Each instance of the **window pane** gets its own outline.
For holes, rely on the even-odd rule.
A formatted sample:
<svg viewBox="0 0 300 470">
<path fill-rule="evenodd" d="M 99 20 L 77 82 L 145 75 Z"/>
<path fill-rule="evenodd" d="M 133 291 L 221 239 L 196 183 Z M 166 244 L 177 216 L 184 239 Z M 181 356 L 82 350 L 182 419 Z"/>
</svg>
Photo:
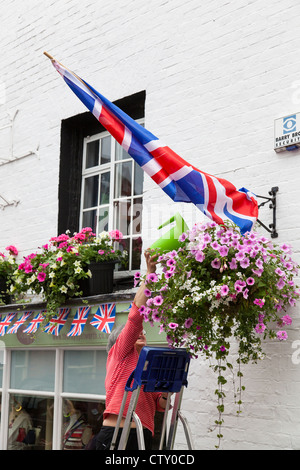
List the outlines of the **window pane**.
<svg viewBox="0 0 300 470">
<path fill-rule="evenodd" d="M 33 350 L 29 351 L 12 351 L 11 368 L 11 388 L 15 389 L 26 390 L 54 391 L 55 354 L 55 351 L 36 351 Z"/>
<path fill-rule="evenodd" d="M 111 160 L 111 138 L 112 137 L 108 136 L 101 139 L 101 157 L 100 164 L 105 164 L 110 162 Z"/>
<path fill-rule="evenodd" d="M 102 173 L 100 177 L 100 204 L 107 204 L 109 203 L 110 189 L 110 173 L 108 172 L 104 173 Z"/>
<path fill-rule="evenodd" d="M 132 171 L 132 162 L 130 161 L 131 162 L 118 163 L 115 167 L 116 172 L 115 173 L 115 196 L 116 198 L 124 196 L 131 196 Z"/>
<path fill-rule="evenodd" d="M 109 208 L 107 207 L 105 208 L 100 208 L 99 211 L 98 233 L 99 234 L 104 231 L 108 231 L 109 213 Z"/>
<path fill-rule="evenodd" d="M 104 383 L 106 372 L 106 358 L 107 356 L 106 351 L 73 351 L 65 351 L 64 356 L 64 366 L 63 391 L 69 393 L 85 393 L 105 395 L 105 390 Z"/>
<path fill-rule="evenodd" d="M 98 196 L 98 189 L 99 175 L 96 175 L 91 177 L 85 178 L 84 193 L 84 203 L 83 207 L 86 208 L 97 206 Z"/>
<path fill-rule="evenodd" d="M 131 158 L 129 154 L 125 151 L 121 145 L 116 142 L 116 146 L 115 151 L 116 152 L 115 159 L 117 160 L 121 160 Z"/>
<path fill-rule="evenodd" d="M 136 198 L 133 200 L 132 213 L 132 233 L 135 234 L 140 234 L 142 230 L 142 198 Z"/>
<path fill-rule="evenodd" d="M 92 438 L 97 435 L 101 428 L 103 419 L 101 418 L 105 407 L 104 402 L 64 399 L 63 404 L 63 411 L 62 450 L 95 450 L 95 443 Z"/>
<path fill-rule="evenodd" d="M 8 450 L 52 450 L 53 421 L 53 409 L 54 405 L 53 398 L 49 398 L 34 396 L 10 395 L 10 407 L 8 437 Z"/>
<path fill-rule="evenodd" d="M 94 233 L 95 231 L 96 233 L 97 219 L 97 211 L 95 210 L 90 210 L 92 211 L 87 211 L 83 213 L 82 222 L 82 227 L 91 227 Z"/>
<path fill-rule="evenodd" d="M 99 140 L 95 140 L 95 141 L 87 143 L 86 150 L 86 168 L 90 168 L 98 165 L 99 155 Z"/>
<path fill-rule="evenodd" d="M 143 190 L 144 171 L 142 169 L 135 161 L 134 164 L 134 170 L 135 174 L 134 179 L 134 195 L 138 195 L 142 194 Z"/>
<path fill-rule="evenodd" d="M 135 270 L 140 269 L 141 260 L 142 246 L 142 238 L 140 237 L 136 237 L 138 238 L 133 238 L 132 243 L 132 269 Z"/>
<path fill-rule="evenodd" d="M 130 269 L 129 262 L 130 244 L 130 240 L 128 237 L 127 239 L 123 238 L 120 242 L 116 242 L 115 244 L 115 248 L 119 250 L 123 253 L 125 251 L 127 254 L 127 256 L 123 258 L 126 260 L 124 263 L 120 264 L 118 264 L 118 271 L 121 271 Z"/>
<path fill-rule="evenodd" d="M 124 236 L 126 236 L 130 234 L 130 223 L 131 219 L 130 214 L 131 201 L 128 199 L 129 200 L 120 201 L 116 201 L 114 205 L 115 211 L 115 228 L 120 231 L 121 231 Z"/>
</svg>

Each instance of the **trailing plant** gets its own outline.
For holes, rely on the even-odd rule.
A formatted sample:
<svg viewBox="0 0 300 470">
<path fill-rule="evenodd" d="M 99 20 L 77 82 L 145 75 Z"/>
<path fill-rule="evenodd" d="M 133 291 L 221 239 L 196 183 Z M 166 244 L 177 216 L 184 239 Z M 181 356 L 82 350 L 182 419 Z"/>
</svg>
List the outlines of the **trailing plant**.
<svg viewBox="0 0 300 470">
<path fill-rule="evenodd" d="M 10 290 L 13 280 L 13 274 L 17 267 L 16 259 L 18 252 L 17 248 L 13 245 L 8 245 L 5 249 L 7 253 L 0 252 L 0 279 L 3 281 L 4 289 L 3 291 L 0 291 L 0 305 L 5 303 L 5 298 L 7 294 L 9 294 Z"/>
<path fill-rule="evenodd" d="M 91 272 L 88 265 L 92 262 L 107 262 L 111 261 L 116 262 L 122 258 L 121 252 L 113 248 L 114 241 L 119 241 L 122 237 L 122 233 L 116 230 L 109 232 L 103 232 L 97 238 L 90 227 L 86 227 L 79 232 L 70 236 L 68 232 L 52 238 L 36 252 L 27 255 L 14 272 L 12 292 L 16 294 L 33 293 L 41 296 L 46 303 L 47 319 L 55 314 L 60 306 L 66 302 L 69 298 L 82 296 L 81 280 L 91 276 Z"/>
<path fill-rule="evenodd" d="M 225 396 L 224 387 L 226 383 L 225 370 L 232 372 L 233 366 L 229 361 L 229 353 L 234 341 L 237 345 L 238 381 L 242 379 L 241 365 L 251 362 L 256 362 L 264 357 L 264 339 L 269 338 L 285 342 L 288 336 L 286 329 L 292 322 L 289 311 L 299 297 L 299 291 L 295 284 L 298 267 L 292 259 L 291 247 L 285 243 L 277 246 L 265 237 L 253 231 L 242 236 L 236 227 L 230 224 L 219 226 L 211 222 L 206 224 L 197 224 L 188 232 L 180 236 L 181 245 L 179 249 L 157 256 L 162 272 L 150 274 L 145 279 L 146 285 L 147 305 L 140 308 L 145 322 L 160 324 L 160 331 L 165 332 L 167 341 L 170 347 L 185 347 L 195 359 L 199 354 L 209 359 L 218 377 L 218 385 L 216 390 L 218 417 L 215 423 L 218 428 L 218 438 L 222 437 L 221 427 L 223 423 L 224 401 Z M 241 394 L 244 387 L 240 384 L 237 403 L 240 411 Z M 135 284 L 141 279 L 140 273 L 136 273 Z"/>
</svg>

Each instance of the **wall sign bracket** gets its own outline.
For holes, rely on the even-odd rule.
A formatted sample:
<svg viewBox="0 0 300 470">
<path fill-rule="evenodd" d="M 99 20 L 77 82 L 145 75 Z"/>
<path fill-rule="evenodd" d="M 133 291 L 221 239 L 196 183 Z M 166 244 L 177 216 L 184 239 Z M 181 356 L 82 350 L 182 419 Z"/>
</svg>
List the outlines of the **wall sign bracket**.
<svg viewBox="0 0 300 470">
<path fill-rule="evenodd" d="M 269 202 L 269 208 L 272 209 L 273 221 L 270 225 L 269 223 L 269 228 L 263 223 L 258 219 L 257 218 L 257 222 L 271 234 L 271 238 L 277 238 L 278 234 L 276 230 L 276 195 L 280 188 L 276 187 L 272 187 L 270 191 L 269 192 L 270 197 L 260 196 L 255 196 L 258 198 L 264 199 L 265 201 L 261 203 L 258 207 L 259 208 L 263 206 L 267 203 Z"/>
</svg>

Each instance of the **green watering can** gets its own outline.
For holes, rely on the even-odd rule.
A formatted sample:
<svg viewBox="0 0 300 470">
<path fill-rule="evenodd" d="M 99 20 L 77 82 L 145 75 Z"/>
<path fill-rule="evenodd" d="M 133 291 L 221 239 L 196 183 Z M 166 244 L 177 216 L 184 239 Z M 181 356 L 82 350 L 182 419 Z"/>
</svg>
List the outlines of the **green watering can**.
<svg viewBox="0 0 300 470">
<path fill-rule="evenodd" d="M 161 252 L 168 252 L 173 250 L 177 250 L 180 246 L 181 242 L 178 240 L 181 234 L 189 230 L 187 225 L 182 217 L 178 212 L 168 220 L 158 227 L 158 230 L 164 227 L 173 222 L 175 222 L 175 226 L 174 226 L 160 238 L 151 245 L 150 248 L 151 249 L 157 250 Z"/>
</svg>

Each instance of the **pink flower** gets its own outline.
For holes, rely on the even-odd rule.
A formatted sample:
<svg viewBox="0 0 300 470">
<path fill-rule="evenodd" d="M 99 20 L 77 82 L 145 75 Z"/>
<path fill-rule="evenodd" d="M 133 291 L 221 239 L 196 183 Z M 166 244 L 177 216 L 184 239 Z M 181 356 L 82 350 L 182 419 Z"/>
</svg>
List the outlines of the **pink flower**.
<svg viewBox="0 0 300 470">
<path fill-rule="evenodd" d="M 225 346 L 223 344 L 220 348 L 221 353 L 222 352 L 225 352 L 226 350 Z"/>
<path fill-rule="evenodd" d="M 264 299 L 260 299 L 256 298 L 253 302 L 254 304 L 260 306 L 258 307 L 262 308 L 265 302 Z"/>
<path fill-rule="evenodd" d="M 145 289 L 144 291 L 144 295 L 147 297 L 150 297 L 152 293 L 149 289 Z"/>
<path fill-rule="evenodd" d="M 253 285 L 255 283 L 254 278 L 250 277 L 246 279 L 247 286 L 248 285 Z"/>
<path fill-rule="evenodd" d="M 169 328 L 170 328 L 174 330 L 178 327 L 178 324 L 173 322 L 172 322 L 168 324 Z"/>
<path fill-rule="evenodd" d="M 110 237 L 115 240 L 121 240 L 123 237 L 123 233 L 118 230 L 112 230 L 114 231 L 110 231 L 109 234 Z"/>
<path fill-rule="evenodd" d="M 240 261 L 240 266 L 243 268 L 247 268 L 249 266 L 250 262 L 248 258 L 244 258 L 244 259 Z"/>
<path fill-rule="evenodd" d="M 18 251 L 16 247 L 12 245 L 11 245 L 7 247 L 6 246 L 6 250 L 10 252 L 11 255 L 15 255 L 16 257 L 18 255 Z"/>
<path fill-rule="evenodd" d="M 283 331 L 278 331 L 276 335 L 277 337 L 280 341 L 285 340 L 289 337 L 288 336 L 286 332 L 287 331 L 281 330 Z"/>
<path fill-rule="evenodd" d="M 104 250 L 100 250 L 102 249 L 98 250 L 98 254 L 103 255 L 105 253 Z"/>
<path fill-rule="evenodd" d="M 193 323 L 193 319 L 191 318 L 189 318 L 185 320 L 185 325 L 184 323 L 185 328 L 190 328 Z"/>
<path fill-rule="evenodd" d="M 215 250 L 218 250 L 219 246 L 220 246 L 217 241 L 215 241 L 211 243 L 211 247 Z"/>
<path fill-rule="evenodd" d="M 233 269 L 237 269 L 237 261 L 234 257 L 229 263 L 230 269 L 235 270 Z"/>
<path fill-rule="evenodd" d="M 219 251 L 220 255 L 223 257 L 227 256 L 229 250 L 227 246 L 221 246 L 218 251 Z"/>
<path fill-rule="evenodd" d="M 41 282 L 45 281 L 46 277 L 46 273 L 42 272 L 40 272 L 39 274 L 38 272 L 37 278 L 39 282 Z"/>
<path fill-rule="evenodd" d="M 211 266 L 216 269 L 219 269 L 221 264 L 220 260 L 217 258 L 216 258 L 211 262 Z"/>
<path fill-rule="evenodd" d="M 258 323 L 255 328 L 255 331 L 260 334 L 262 334 L 266 328 L 266 326 L 262 323 Z"/>
<path fill-rule="evenodd" d="M 159 306 L 163 303 L 163 298 L 160 294 L 159 296 L 154 297 L 153 301 L 154 305 Z"/>
<path fill-rule="evenodd" d="M 151 282 L 155 282 L 154 283 L 158 281 L 158 278 L 156 274 L 155 273 L 151 273 L 147 275 L 147 280 Z"/>
<path fill-rule="evenodd" d="M 166 264 L 168 265 L 166 266 L 170 266 L 168 267 L 176 265 L 176 260 L 175 262 L 174 258 L 172 258 L 168 260 Z"/>
<path fill-rule="evenodd" d="M 243 296 L 246 300 L 248 297 L 249 290 L 247 287 L 243 292 Z"/>
<path fill-rule="evenodd" d="M 196 261 L 201 262 L 205 259 L 205 254 L 204 256 L 203 252 L 199 251 L 197 252 L 195 257 Z"/>
<path fill-rule="evenodd" d="M 229 291 L 229 287 L 227 285 L 223 285 L 221 288 L 221 292 L 220 292 L 223 297 L 227 295 Z"/>
<path fill-rule="evenodd" d="M 286 314 L 287 315 L 284 315 L 281 319 L 282 325 L 290 325 L 292 324 L 292 320 L 290 316 Z"/>
<path fill-rule="evenodd" d="M 281 278 L 276 285 L 278 288 L 279 289 L 281 290 L 285 285 L 285 281 Z"/>
</svg>

